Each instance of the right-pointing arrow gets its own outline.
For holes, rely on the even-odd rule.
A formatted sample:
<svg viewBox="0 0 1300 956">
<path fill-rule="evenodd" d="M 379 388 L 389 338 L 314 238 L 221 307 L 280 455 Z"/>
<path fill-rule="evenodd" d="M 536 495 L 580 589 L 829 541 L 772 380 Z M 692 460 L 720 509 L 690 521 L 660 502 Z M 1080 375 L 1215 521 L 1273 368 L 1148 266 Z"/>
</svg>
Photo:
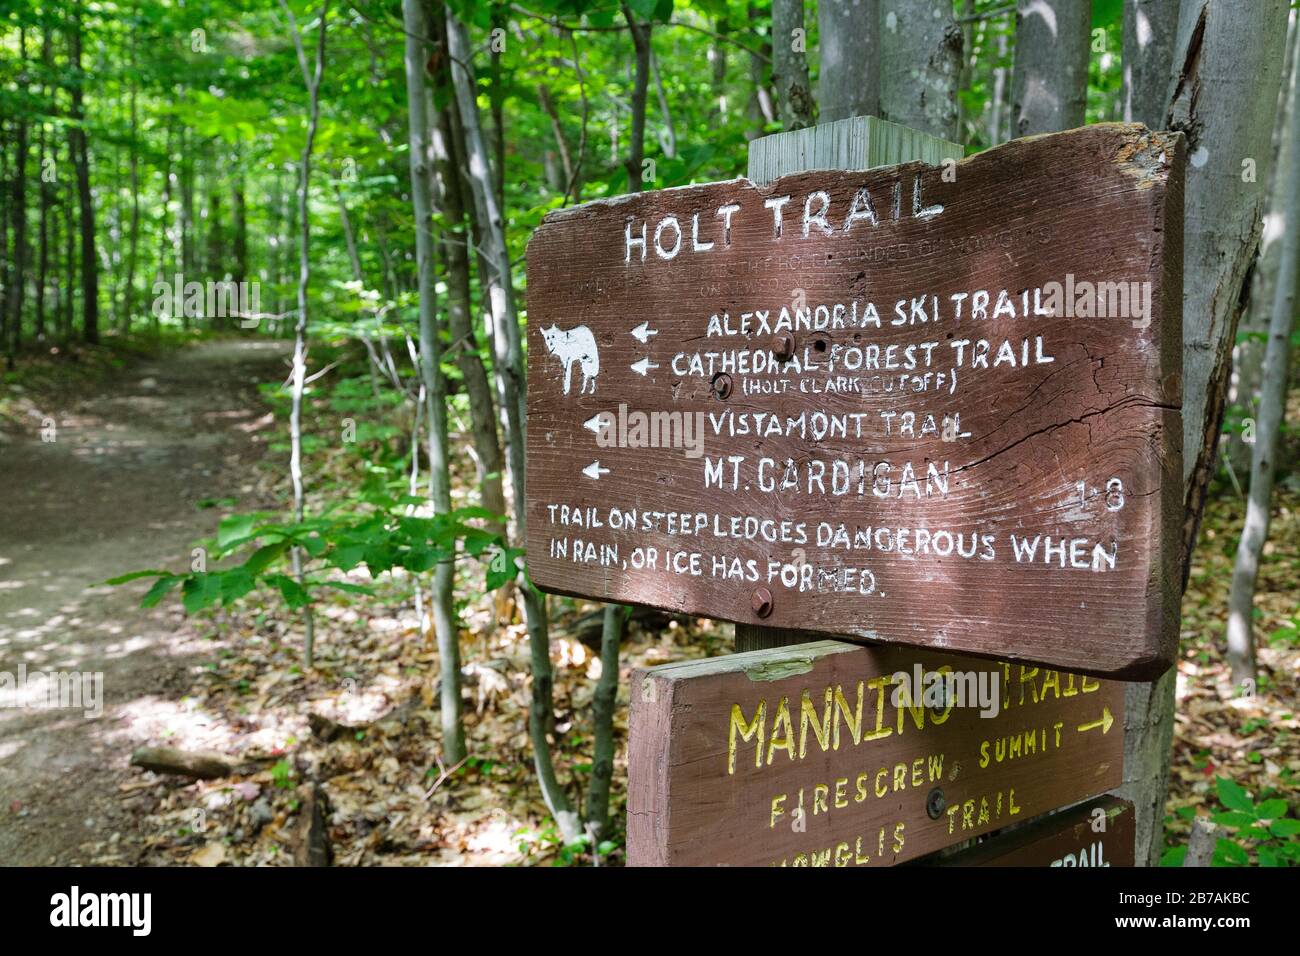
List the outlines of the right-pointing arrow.
<svg viewBox="0 0 1300 956">
<path fill-rule="evenodd" d="M 1113 722 L 1113 717 L 1107 706 L 1104 706 L 1102 717 L 1094 721 L 1081 724 L 1077 728 L 1079 732 L 1084 732 L 1101 727 L 1103 735 L 1107 733 Z"/>
</svg>

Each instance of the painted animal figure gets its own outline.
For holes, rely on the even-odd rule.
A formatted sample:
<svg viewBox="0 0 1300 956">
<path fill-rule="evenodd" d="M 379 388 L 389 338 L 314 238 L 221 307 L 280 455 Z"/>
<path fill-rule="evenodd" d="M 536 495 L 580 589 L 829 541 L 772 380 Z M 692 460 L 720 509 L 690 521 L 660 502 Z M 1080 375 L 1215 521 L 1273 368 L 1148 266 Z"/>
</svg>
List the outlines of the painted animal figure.
<svg viewBox="0 0 1300 956">
<path fill-rule="evenodd" d="M 560 330 L 555 324 L 541 330 L 548 351 L 562 361 L 564 368 L 563 394 L 568 395 L 570 391 L 573 364 L 579 363 L 583 376 L 579 394 L 594 393 L 596 386 L 595 380 L 600 368 L 597 345 L 593 334 L 588 327 L 581 325 L 568 330 Z"/>
</svg>

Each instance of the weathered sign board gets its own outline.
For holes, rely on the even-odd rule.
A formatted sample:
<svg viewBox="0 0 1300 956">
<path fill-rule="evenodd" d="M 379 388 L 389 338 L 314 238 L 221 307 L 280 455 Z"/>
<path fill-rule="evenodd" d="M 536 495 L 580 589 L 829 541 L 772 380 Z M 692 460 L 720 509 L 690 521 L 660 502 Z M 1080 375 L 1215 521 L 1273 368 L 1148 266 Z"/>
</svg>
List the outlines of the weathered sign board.
<svg viewBox="0 0 1300 956">
<path fill-rule="evenodd" d="M 1103 797 L 1062 812 L 1049 815 L 1026 826 L 935 862 L 941 866 L 1089 867 L 1133 867 L 1135 860 L 1135 821 L 1132 803 L 1115 797 Z"/>
<path fill-rule="evenodd" d="M 629 742 L 627 851 L 630 865 L 890 865 L 910 860 L 1119 786 L 1123 755 L 1123 684 L 1020 663 L 995 662 L 903 647 L 863 647 L 831 640 L 637 670 L 633 675 Z"/>
<path fill-rule="evenodd" d="M 919 645 L 1134 679 L 1163 672 L 1176 647 L 1178 511 L 1181 505 L 1181 138 L 1136 126 L 1103 125 L 1011 143 L 956 164 L 796 174 L 762 186 L 739 180 L 621 197 L 550 213 L 528 244 L 528 547 L 531 579 L 546 590 L 864 641 Z"/>
</svg>

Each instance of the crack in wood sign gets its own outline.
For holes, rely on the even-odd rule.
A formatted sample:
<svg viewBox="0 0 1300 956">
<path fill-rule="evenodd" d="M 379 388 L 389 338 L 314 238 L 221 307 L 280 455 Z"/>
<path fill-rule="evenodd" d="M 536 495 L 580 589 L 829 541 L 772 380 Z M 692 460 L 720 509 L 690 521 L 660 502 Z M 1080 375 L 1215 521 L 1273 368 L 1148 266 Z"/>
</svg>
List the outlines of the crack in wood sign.
<svg viewBox="0 0 1300 956">
<path fill-rule="evenodd" d="M 892 866 L 1110 790 L 1122 782 L 1124 684 L 1030 665 L 992 662 L 900 647 L 865 647 L 829 640 L 636 670 L 633 674 L 629 740 L 627 853 L 629 865 L 695 865 Z"/>
<path fill-rule="evenodd" d="M 1102 125 L 1014 142 L 949 166 L 902 165 L 863 172 L 804 172 L 758 187 L 745 179 L 631 195 L 549 213 L 528 247 L 528 419 L 527 550 L 531 580 L 550 591 L 869 642 L 899 643 L 1032 662 L 1126 679 L 1153 678 L 1171 663 L 1177 636 L 1178 513 L 1181 506 L 1181 385 L 1182 139 L 1131 125 Z"/>
</svg>

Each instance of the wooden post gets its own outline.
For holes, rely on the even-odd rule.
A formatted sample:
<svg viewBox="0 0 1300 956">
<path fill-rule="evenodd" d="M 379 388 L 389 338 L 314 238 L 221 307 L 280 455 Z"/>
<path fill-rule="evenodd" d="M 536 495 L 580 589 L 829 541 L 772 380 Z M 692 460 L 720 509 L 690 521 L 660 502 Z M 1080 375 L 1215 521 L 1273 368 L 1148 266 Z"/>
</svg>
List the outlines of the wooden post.
<svg viewBox="0 0 1300 956">
<path fill-rule="evenodd" d="M 756 184 L 766 184 L 782 176 L 806 171 L 839 170 L 857 171 L 914 161 L 938 164 L 947 159 L 961 159 L 965 153 L 961 146 L 929 134 L 870 116 L 857 116 L 834 122 L 758 138 L 749 144 L 748 178 Z M 739 652 L 794 645 L 817 639 L 797 630 L 767 627 L 737 623 L 735 627 L 735 650 Z"/>
</svg>

